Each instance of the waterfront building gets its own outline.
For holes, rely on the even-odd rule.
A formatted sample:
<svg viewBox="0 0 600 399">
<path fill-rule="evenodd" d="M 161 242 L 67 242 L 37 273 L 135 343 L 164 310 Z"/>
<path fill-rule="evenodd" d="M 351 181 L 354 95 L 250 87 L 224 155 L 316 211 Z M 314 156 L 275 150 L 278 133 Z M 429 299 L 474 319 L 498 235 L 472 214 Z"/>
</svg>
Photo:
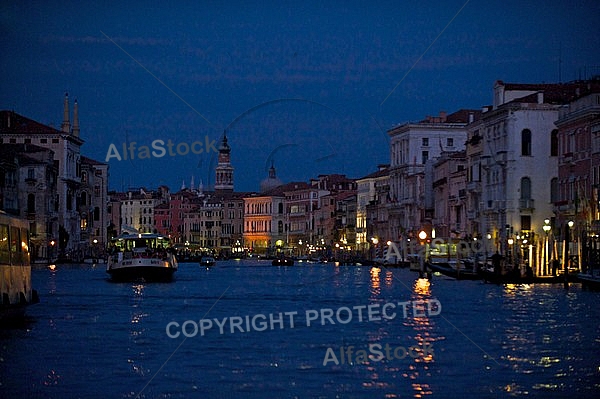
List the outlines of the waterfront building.
<svg viewBox="0 0 600 399">
<path fill-rule="evenodd" d="M 463 109 L 451 114 L 441 113 L 436 117 L 429 116 L 420 122 L 403 124 L 392 128 L 387 132 L 391 139 L 390 144 L 390 201 L 395 204 L 389 208 L 389 219 L 392 241 L 398 241 L 404 238 L 416 237 L 417 232 L 426 227 L 430 230 L 433 216 L 432 169 L 434 160 L 444 152 L 454 152 L 464 150 L 467 137 L 467 124 L 474 121 L 479 111 Z"/>
<path fill-rule="evenodd" d="M 581 243 L 588 243 L 598 248 L 597 240 L 600 233 L 600 210 L 598 206 L 600 182 L 600 80 L 590 82 L 586 88 L 579 91 L 580 97 L 559 109 L 556 124 L 558 130 L 555 145 L 558 152 L 558 175 L 551 182 L 551 199 L 557 219 L 553 225 L 553 233 L 559 241 L 568 240 L 576 243 L 571 249 L 571 253 L 583 258 L 582 266 L 587 267 L 586 263 L 590 262 Z M 573 226 L 569 228 L 568 222 L 573 221 Z M 569 238 L 567 228 L 572 233 Z"/>
<path fill-rule="evenodd" d="M 339 174 L 331 174 L 329 175 L 319 175 L 317 179 L 311 179 L 311 186 L 319 191 L 313 191 L 313 196 L 316 195 L 319 199 L 317 207 L 313 208 L 314 220 L 314 225 L 311 238 L 309 238 L 310 245 L 325 245 L 331 250 L 341 246 L 351 246 L 352 251 L 356 249 L 356 206 L 357 184 L 355 180 Z M 354 218 L 349 221 L 348 217 Z"/>
<path fill-rule="evenodd" d="M 29 221 L 31 262 L 46 261 L 57 256 L 58 240 L 58 214 L 56 209 L 57 189 L 57 170 L 54 161 L 54 151 L 32 144 L 4 144 L 0 149 L 0 191 L 2 200 L 0 204 L 0 209 Z"/>
<path fill-rule="evenodd" d="M 223 203 L 219 199 L 207 197 L 201 198 L 195 198 L 191 203 L 192 209 L 184 214 L 184 229 L 185 245 L 191 247 L 195 250 L 200 250 L 205 252 L 211 249 L 218 249 L 220 241 L 221 223 L 223 216 Z"/>
<path fill-rule="evenodd" d="M 244 251 L 243 240 L 244 224 L 244 198 L 250 193 L 242 192 L 229 192 L 220 190 L 214 193 L 214 199 L 222 204 L 222 216 L 220 222 L 221 230 L 219 236 L 218 248 L 220 253 L 226 256 L 235 255 L 241 255 Z"/>
<path fill-rule="evenodd" d="M 377 188 L 383 186 L 389 187 L 389 164 L 385 165 L 379 165 L 377 171 L 356 180 L 357 188 L 356 230 L 356 251 L 365 254 L 368 250 L 371 237 L 367 235 L 367 206 L 377 199 Z M 398 236 L 395 233 L 394 237 Z"/>
<path fill-rule="evenodd" d="M 467 224 L 466 226 L 467 236 L 471 238 L 479 238 L 482 236 L 480 223 L 481 213 L 483 206 L 482 197 L 483 193 L 482 184 L 482 159 L 484 143 L 483 137 L 484 127 L 483 120 L 479 117 L 475 119 L 468 125 L 467 132 L 468 137 L 466 143 L 466 148 L 465 152 L 467 161 L 466 194 L 466 208 Z M 486 112 L 492 109 L 491 105 L 482 107 L 482 112 Z"/>
<path fill-rule="evenodd" d="M 467 163 L 465 150 L 457 152 L 443 152 L 433 165 L 433 181 L 432 185 L 434 201 L 434 209 L 432 221 L 432 229 L 435 229 L 435 233 L 436 237 L 446 240 L 454 238 L 463 238 L 466 233 L 466 214 L 465 210 L 466 206 L 466 167 Z"/>
<path fill-rule="evenodd" d="M 336 194 L 335 197 L 334 226 L 334 232 L 337 243 L 344 253 L 349 253 L 356 250 L 356 224 L 357 196 L 356 191 L 344 191 Z"/>
<path fill-rule="evenodd" d="M 195 191 L 188 189 L 183 189 L 175 193 L 170 193 L 169 187 L 162 186 L 158 189 L 164 192 L 168 200 L 164 204 L 160 204 L 154 209 L 155 227 L 158 233 L 170 237 L 171 241 L 176 244 L 183 244 L 189 238 L 185 236 L 184 229 L 184 223 L 186 216 L 194 207 L 192 201 L 199 196 L 201 192 Z"/>
<path fill-rule="evenodd" d="M 288 183 L 263 193 L 252 193 L 244 197 L 244 213 L 243 244 L 250 252 L 262 255 L 275 255 L 275 253 L 287 251 L 288 255 L 292 250 L 288 245 L 289 239 L 289 228 L 285 211 L 285 190 L 289 189 L 299 184 L 307 184 L 305 183 Z"/>
<path fill-rule="evenodd" d="M 384 173 L 382 177 L 376 180 L 374 186 L 374 197 L 366 206 L 367 235 L 371 249 L 370 256 L 373 258 L 382 257 L 384 252 L 382 249 L 386 246 L 388 241 L 402 244 L 403 240 L 399 240 L 398 226 L 390 222 L 391 215 L 397 203 L 392 200 L 390 189 L 390 177 L 388 173 Z"/>
<path fill-rule="evenodd" d="M 81 221 L 82 215 L 77 203 L 81 196 L 81 147 L 84 142 L 80 136 L 78 105 L 76 100 L 73 105 L 73 123 L 71 118 L 68 95 L 65 95 L 63 106 L 63 118 L 60 129 L 45 125 L 18 114 L 13 111 L 0 111 L 0 144 L 33 144 L 51 150 L 54 154 L 54 162 L 57 172 L 57 195 L 53 202 L 57 215 L 58 237 L 54 237 L 57 243 L 59 256 L 77 260 L 82 258 L 86 255 L 85 251 L 91 243 L 87 239 L 99 239 L 83 234 L 85 241 L 82 241 Z M 104 246 L 106 242 L 99 242 L 99 246 Z M 100 234 L 94 237 L 104 237 Z"/>
<path fill-rule="evenodd" d="M 503 254 L 509 249 L 533 267 L 539 255 L 535 236 L 543 234 L 543 227 L 546 219 L 553 219 L 552 187 L 556 188 L 558 173 L 558 131 L 555 124 L 559 115 L 559 109 L 585 90 L 585 83 L 554 84 L 516 84 L 497 81 L 494 86 L 493 108 L 481 114 L 481 121 L 471 126 L 470 142 L 476 137 L 481 137 L 482 147 L 479 155 L 481 174 L 480 192 L 476 194 L 480 199 L 478 231 L 485 237 L 491 239 L 494 247 Z M 538 268 L 536 274 L 548 273 L 547 268 Z M 476 167 L 472 161 L 470 167 Z M 509 238 L 513 244 L 509 247 Z"/>
<path fill-rule="evenodd" d="M 107 216 L 108 220 L 107 233 L 108 238 L 110 239 L 117 236 L 121 231 L 122 218 L 121 215 L 121 202 L 127 198 L 127 193 L 118 192 L 112 191 L 107 192 Z"/>
<path fill-rule="evenodd" d="M 108 164 L 99 162 L 82 155 L 80 159 L 81 161 L 81 185 L 77 201 L 77 206 L 80 216 L 80 247 L 86 256 L 97 257 L 104 255 L 105 249 L 105 245 L 108 241 L 108 229 L 109 223 L 107 211 L 108 197 Z"/>
<path fill-rule="evenodd" d="M 152 191 L 141 188 L 134 190 L 129 190 L 125 199 L 120 203 L 121 225 L 121 233 L 127 232 L 132 233 L 157 233 L 158 231 L 155 225 L 154 212 L 155 207 L 168 201 L 168 191 L 163 187 L 157 191 Z"/>
</svg>

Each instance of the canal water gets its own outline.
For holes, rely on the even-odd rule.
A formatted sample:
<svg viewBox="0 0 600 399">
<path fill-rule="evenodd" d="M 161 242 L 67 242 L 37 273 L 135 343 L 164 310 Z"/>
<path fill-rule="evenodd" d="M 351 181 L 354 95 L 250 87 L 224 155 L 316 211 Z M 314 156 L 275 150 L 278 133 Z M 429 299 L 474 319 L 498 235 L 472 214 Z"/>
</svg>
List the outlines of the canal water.
<svg viewBox="0 0 600 399">
<path fill-rule="evenodd" d="M 562 285 L 529 285 L 499 286 L 476 281 L 456 281 L 437 275 L 428 283 L 411 270 L 301 263 L 291 267 L 275 267 L 265 260 L 221 261 L 210 270 L 191 263 L 181 264 L 173 283 L 113 283 L 108 281 L 103 265 L 69 265 L 34 270 L 32 277 L 42 302 L 28 309 L 26 321 L 21 325 L 0 329 L 0 398 L 364 398 L 495 398 L 499 397 L 600 398 L 600 293 L 587 291 L 575 283 L 566 291 Z"/>
</svg>

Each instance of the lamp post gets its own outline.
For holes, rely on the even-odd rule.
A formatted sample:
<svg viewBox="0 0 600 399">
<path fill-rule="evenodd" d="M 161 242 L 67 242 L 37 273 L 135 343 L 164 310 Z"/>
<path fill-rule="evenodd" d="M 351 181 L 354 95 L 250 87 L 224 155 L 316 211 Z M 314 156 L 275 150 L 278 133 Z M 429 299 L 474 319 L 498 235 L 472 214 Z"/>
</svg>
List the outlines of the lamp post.
<svg viewBox="0 0 600 399">
<path fill-rule="evenodd" d="M 545 233 L 546 237 L 545 238 L 545 248 L 544 257 L 543 272 L 544 276 L 549 274 L 549 249 L 548 251 L 549 244 L 548 235 L 550 230 L 551 230 L 550 222 L 549 218 L 544 220 L 544 225 L 542 228 Z"/>
<path fill-rule="evenodd" d="M 50 250 L 48 255 L 48 259 L 49 263 L 51 263 L 54 255 L 54 248 L 56 244 L 56 242 L 53 238 L 50 242 Z"/>
<path fill-rule="evenodd" d="M 97 245 L 98 241 L 95 237 L 93 240 L 92 254 L 93 262 L 93 263 L 97 263 L 96 259 L 95 259 L 97 256 Z"/>
<path fill-rule="evenodd" d="M 567 224 L 568 225 L 566 241 L 565 243 L 566 249 L 565 248 L 566 254 L 563 266 L 564 278 L 564 288 L 568 290 L 568 269 L 569 257 L 570 257 L 569 253 L 570 253 L 569 249 L 571 238 L 571 229 L 573 228 L 574 224 L 573 220 L 569 220 Z"/>
<path fill-rule="evenodd" d="M 509 237 L 507 242 L 509 246 L 509 261 L 512 266 L 513 258 L 513 249 L 514 239 L 511 237 Z"/>
<path fill-rule="evenodd" d="M 423 230 L 422 230 L 418 233 L 418 237 L 422 246 L 424 245 L 425 246 L 424 250 L 425 248 L 424 256 L 420 257 L 421 266 L 421 270 L 423 273 L 424 269 L 424 263 L 428 258 L 427 243 L 426 245 L 427 233 Z"/>
</svg>

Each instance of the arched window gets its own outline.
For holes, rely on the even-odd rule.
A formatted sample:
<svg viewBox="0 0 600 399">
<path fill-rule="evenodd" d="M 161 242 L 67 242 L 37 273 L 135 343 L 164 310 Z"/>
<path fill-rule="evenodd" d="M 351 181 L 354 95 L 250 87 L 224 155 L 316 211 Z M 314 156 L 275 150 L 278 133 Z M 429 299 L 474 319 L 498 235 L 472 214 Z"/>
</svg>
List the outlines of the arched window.
<svg viewBox="0 0 600 399">
<path fill-rule="evenodd" d="M 280 221 L 278 223 L 278 233 L 283 233 L 283 223 L 284 222 Z"/>
<path fill-rule="evenodd" d="M 531 156 L 531 149 L 532 135 L 530 130 L 525 128 L 522 132 L 521 140 L 522 148 L 522 156 Z"/>
<path fill-rule="evenodd" d="M 283 203 L 279 203 L 278 206 L 278 212 L 279 214 L 283 214 Z"/>
<path fill-rule="evenodd" d="M 521 190 L 520 188 L 521 194 L 521 199 L 531 199 L 531 179 L 528 177 L 523 177 L 521 180 L 521 186 L 520 184 Z"/>
</svg>

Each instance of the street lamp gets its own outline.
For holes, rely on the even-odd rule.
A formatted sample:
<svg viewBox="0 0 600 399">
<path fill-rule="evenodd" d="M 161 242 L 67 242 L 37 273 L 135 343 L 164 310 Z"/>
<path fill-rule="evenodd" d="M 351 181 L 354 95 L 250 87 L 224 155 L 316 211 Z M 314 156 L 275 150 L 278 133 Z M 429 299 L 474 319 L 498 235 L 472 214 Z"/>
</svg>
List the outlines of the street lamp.
<svg viewBox="0 0 600 399">
<path fill-rule="evenodd" d="M 48 255 L 48 261 L 51 262 L 54 255 L 54 247 L 56 243 L 57 242 L 53 239 L 49 242 L 50 246 L 50 249 Z"/>
<path fill-rule="evenodd" d="M 509 259 L 511 266 L 513 262 L 513 255 L 514 249 L 513 245 L 514 243 L 514 239 L 511 237 L 507 240 L 509 247 Z"/>
<path fill-rule="evenodd" d="M 96 258 L 97 256 L 97 245 L 98 241 L 95 237 L 92 242 L 93 243 L 92 252 L 92 258 Z"/>
<path fill-rule="evenodd" d="M 551 229 L 550 222 L 549 218 L 544 220 L 544 225 L 542 228 L 546 235 L 545 240 L 545 248 L 544 257 L 545 263 L 544 261 L 543 267 L 544 275 L 548 275 L 549 263 L 549 252 L 548 245 L 549 247 L 548 241 L 549 243 L 548 236 L 549 232 Z"/>
</svg>

